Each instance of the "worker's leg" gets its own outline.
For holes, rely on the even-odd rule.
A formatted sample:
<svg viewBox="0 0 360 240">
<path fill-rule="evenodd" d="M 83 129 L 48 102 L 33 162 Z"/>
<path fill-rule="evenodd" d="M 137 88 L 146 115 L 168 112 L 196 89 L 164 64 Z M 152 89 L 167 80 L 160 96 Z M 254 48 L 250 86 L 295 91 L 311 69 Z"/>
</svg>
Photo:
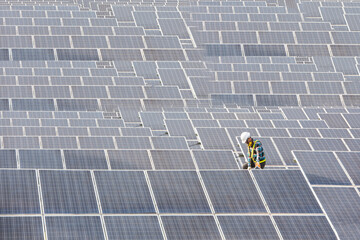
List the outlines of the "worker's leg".
<svg viewBox="0 0 360 240">
<path fill-rule="evenodd" d="M 266 164 L 266 161 L 261 163 L 260 164 L 262 170 L 265 166 Z"/>
<path fill-rule="evenodd" d="M 255 168 L 255 164 L 253 160 L 251 160 L 251 168 Z"/>
<path fill-rule="evenodd" d="M 245 162 L 242 167 L 244 169 L 248 169 L 248 164 L 249 163 Z M 255 163 L 251 160 L 251 168 L 254 168 L 255 167 Z"/>
<path fill-rule="evenodd" d="M 243 169 L 247 169 L 248 167 L 248 163 L 246 163 L 248 162 L 244 163 L 242 167 Z"/>
</svg>

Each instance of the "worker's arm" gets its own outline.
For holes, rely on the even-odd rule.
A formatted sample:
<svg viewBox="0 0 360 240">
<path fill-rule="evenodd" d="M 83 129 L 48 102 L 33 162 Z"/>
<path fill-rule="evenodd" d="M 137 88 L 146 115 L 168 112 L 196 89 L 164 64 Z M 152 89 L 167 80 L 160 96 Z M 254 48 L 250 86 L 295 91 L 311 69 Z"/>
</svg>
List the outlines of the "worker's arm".
<svg viewBox="0 0 360 240">
<path fill-rule="evenodd" d="M 255 167 L 257 168 L 261 168 L 259 161 L 261 160 L 259 160 L 260 158 L 260 154 L 262 150 L 261 143 L 257 142 L 256 145 L 257 143 L 256 152 L 256 158 Z M 254 160 L 255 162 L 255 159 Z"/>
<path fill-rule="evenodd" d="M 251 169 L 251 161 L 250 154 L 250 150 L 249 148 L 248 155 L 248 160 L 247 158 L 248 162 L 248 169 Z"/>
</svg>

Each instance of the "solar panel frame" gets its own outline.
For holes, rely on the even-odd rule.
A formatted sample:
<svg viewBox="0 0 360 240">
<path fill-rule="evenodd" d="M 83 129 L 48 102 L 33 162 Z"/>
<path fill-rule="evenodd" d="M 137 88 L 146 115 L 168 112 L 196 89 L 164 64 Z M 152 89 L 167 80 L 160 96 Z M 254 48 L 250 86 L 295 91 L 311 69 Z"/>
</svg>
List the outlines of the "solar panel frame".
<svg viewBox="0 0 360 240">
<path fill-rule="evenodd" d="M 93 184 L 91 179 L 90 172 L 86 171 L 69 171 L 47 170 L 40 170 L 40 174 L 42 194 L 45 213 L 97 213 L 99 212 L 96 200 Z"/>
<path fill-rule="evenodd" d="M 272 213 L 322 213 L 322 210 L 314 195 L 304 177 L 299 170 L 271 170 L 267 171 L 254 171 L 253 173 L 268 206 Z"/>
<path fill-rule="evenodd" d="M 87 239 L 105 239 L 101 223 L 101 220 L 99 216 L 46 216 L 47 230 L 48 237 L 52 239 L 64 239 L 81 238 L 85 237 Z"/>
<path fill-rule="evenodd" d="M 182 240 L 189 239 L 221 239 L 221 237 L 214 219 L 212 216 L 162 216 L 162 220 L 167 237 L 171 239 L 184 239 Z"/>
<path fill-rule="evenodd" d="M 224 234 L 227 239 L 263 239 L 261 240 L 279 239 L 279 238 L 272 222 L 269 216 L 242 216 L 233 215 L 229 216 L 217 216 L 221 227 Z M 258 228 L 254 228 L 251 226 L 258 225 L 258 224 L 262 226 L 263 231 Z M 266 234 L 263 233 L 266 232 Z"/>
<path fill-rule="evenodd" d="M 20 168 L 26 168 L 47 169 L 61 169 L 63 168 L 63 164 L 60 150 L 19 150 L 19 156 Z"/>
<path fill-rule="evenodd" d="M 120 213 L 124 214 L 129 213 L 133 214 L 140 213 L 155 213 L 155 209 L 150 195 L 150 191 L 146 182 L 144 173 L 140 171 L 95 171 L 95 177 L 103 213 L 112 214 Z"/>
<path fill-rule="evenodd" d="M 359 197 L 357 193 L 354 188 L 338 188 L 324 187 L 320 188 L 316 187 L 314 190 L 330 220 L 334 226 L 340 238 L 355 238 L 360 233 L 358 228 L 351 229 L 358 224 L 359 217 L 359 213 L 358 209 L 360 208 L 358 199 Z M 338 205 L 338 201 L 342 200 L 343 203 L 352 205 L 352 209 L 347 209 L 341 210 Z M 350 219 L 350 223 L 346 225 L 340 223 L 344 221 L 349 221 Z"/>
<path fill-rule="evenodd" d="M 37 216 L 31 216 L 27 217 L 22 216 L 22 217 L 0 217 L 1 232 L 3 239 L 24 239 L 24 237 L 28 238 L 37 239 L 44 239 L 43 226 L 41 217 Z"/>
<path fill-rule="evenodd" d="M 210 209 L 198 177 L 195 171 L 150 171 L 148 174 L 153 191 L 157 204 L 160 213 L 211 213 Z"/>
<path fill-rule="evenodd" d="M 266 211 L 259 194 L 256 190 L 255 185 L 252 180 L 250 174 L 246 171 L 201 171 L 201 175 L 208 194 L 216 213 L 265 213 Z"/>
<path fill-rule="evenodd" d="M 160 226 L 158 218 L 155 216 L 105 216 L 104 218 L 105 220 L 108 238 L 111 239 L 162 239 L 163 237 Z"/>
<path fill-rule="evenodd" d="M 1 205 L 0 212 L 3 214 L 40 214 L 40 208 L 39 195 L 37 187 L 36 173 L 32 170 L 1 170 L 1 176 L 3 180 L 0 189 L 2 196 L 7 196 L 1 201 Z"/>
<path fill-rule="evenodd" d="M 294 151 L 293 153 L 296 159 L 299 163 L 305 174 L 310 183 L 314 185 L 351 185 L 349 180 L 345 173 L 342 169 L 334 154 L 331 152 L 318 151 L 314 152 Z M 320 168 L 314 168 L 311 160 L 315 160 L 319 166 L 323 166 Z"/>
<path fill-rule="evenodd" d="M 321 238 L 332 239 L 338 239 L 334 231 L 325 216 L 274 216 L 275 221 L 281 233 L 284 238 L 293 239 L 317 239 Z"/>
</svg>

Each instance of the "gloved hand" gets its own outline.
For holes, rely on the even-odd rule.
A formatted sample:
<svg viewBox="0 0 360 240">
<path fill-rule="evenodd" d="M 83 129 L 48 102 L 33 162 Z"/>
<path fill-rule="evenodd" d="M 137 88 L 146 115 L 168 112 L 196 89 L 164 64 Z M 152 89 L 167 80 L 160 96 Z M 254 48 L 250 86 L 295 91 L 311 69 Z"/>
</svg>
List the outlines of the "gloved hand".
<svg viewBox="0 0 360 240">
<path fill-rule="evenodd" d="M 255 165 L 255 169 L 261 169 L 260 163 L 256 162 Z"/>
</svg>

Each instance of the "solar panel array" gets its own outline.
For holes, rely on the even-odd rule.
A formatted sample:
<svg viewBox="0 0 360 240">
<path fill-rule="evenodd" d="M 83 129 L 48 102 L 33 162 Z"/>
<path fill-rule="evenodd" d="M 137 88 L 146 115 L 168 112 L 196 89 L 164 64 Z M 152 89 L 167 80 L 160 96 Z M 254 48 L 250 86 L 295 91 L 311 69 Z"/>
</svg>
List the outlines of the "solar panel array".
<svg viewBox="0 0 360 240">
<path fill-rule="evenodd" d="M 261 0 L 252 1 L 159 0 L 5 0 L 0 3 L 0 210 L 1 239 L 357 239 L 360 234 L 360 123 L 360 26 L 360 3 L 356 1 Z M 248 150 L 238 137 L 246 130 L 263 143 L 267 160 L 266 169 L 259 171 L 241 170 Z"/>
</svg>

